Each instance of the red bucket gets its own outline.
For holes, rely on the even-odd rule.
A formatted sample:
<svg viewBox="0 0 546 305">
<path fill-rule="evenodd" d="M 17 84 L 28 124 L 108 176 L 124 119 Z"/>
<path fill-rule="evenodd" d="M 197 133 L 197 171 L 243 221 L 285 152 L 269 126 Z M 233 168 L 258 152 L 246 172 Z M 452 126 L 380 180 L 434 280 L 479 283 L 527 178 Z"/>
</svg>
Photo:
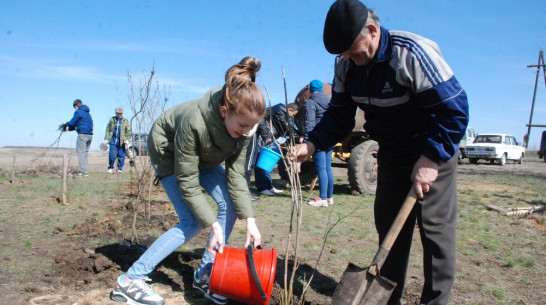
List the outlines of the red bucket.
<svg viewBox="0 0 546 305">
<path fill-rule="evenodd" d="M 253 249 L 253 246 L 249 246 L 248 249 L 243 249 L 224 247 L 223 253 L 216 253 L 214 263 L 212 268 L 209 287 L 210 291 L 236 301 L 250 305 L 268 305 L 273 288 L 275 276 L 277 260 L 277 253 L 276 249 L 267 250 L 259 249 Z"/>
</svg>

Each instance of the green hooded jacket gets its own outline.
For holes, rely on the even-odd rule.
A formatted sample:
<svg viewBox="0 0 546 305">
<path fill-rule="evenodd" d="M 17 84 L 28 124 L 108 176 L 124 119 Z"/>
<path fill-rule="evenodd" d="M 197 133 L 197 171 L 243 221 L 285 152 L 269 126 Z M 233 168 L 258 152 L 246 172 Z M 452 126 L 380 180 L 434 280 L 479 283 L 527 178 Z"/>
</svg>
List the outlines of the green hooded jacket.
<svg viewBox="0 0 546 305">
<path fill-rule="evenodd" d="M 207 227 L 217 220 L 216 210 L 209 203 L 203 193 L 199 181 L 199 169 L 210 168 L 225 162 L 227 188 L 239 219 L 244 219 L 256 216 L 251 202 L 250 195 L 245 175 L 246 148 L 251 137 L 243 136 L 237 139 L 231 138 L 225 126 L 224 121 L 219 111 L 221 96 L 221 87 L 217 87 L 208 91 L 202 98 L 177 105 L 160 115 L 151 128 L 148 144 L 149 154 L 156 173 L 161 178 L 174 174 L 183 198 L 203 228 Z"/>
<path fill-rule="evenodd" d="M 120 142 L 121 144 L 126 141 L 130 141 L 129 140 L 131 136 L 131 130 L 129 125 L 129 121 L 125 118 L 122 118 L 122 121 L 120 131 Z M 112 137 L 114 131 L 117 118 L 117 116 L 112 116 L 114 117 L 111 117 L 107 125 L 105 136 L 104 140 L 110 140 Z"/>
</svg>

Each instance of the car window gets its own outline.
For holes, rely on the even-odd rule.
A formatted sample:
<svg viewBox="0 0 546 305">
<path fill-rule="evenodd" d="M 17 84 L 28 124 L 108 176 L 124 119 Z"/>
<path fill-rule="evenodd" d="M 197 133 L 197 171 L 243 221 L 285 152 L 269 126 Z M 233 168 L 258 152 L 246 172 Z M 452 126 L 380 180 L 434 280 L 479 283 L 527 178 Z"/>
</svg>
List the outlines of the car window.
<svg viewBox="0 0 546 305">
<path fill-rule="evenodd" d="M 477 136 L 474 142 L 475 143 L 495 143 L 499 144 L 502 143 L 502 136 L 496 135 L 480 135 L 482 136 Z"/>
<path fill-rule="evenodd" d="M 487 137 L 483 136 L 477 136 L 475 139 L 474 143 L 486 143 L 487 141 Z"/>
</svg>

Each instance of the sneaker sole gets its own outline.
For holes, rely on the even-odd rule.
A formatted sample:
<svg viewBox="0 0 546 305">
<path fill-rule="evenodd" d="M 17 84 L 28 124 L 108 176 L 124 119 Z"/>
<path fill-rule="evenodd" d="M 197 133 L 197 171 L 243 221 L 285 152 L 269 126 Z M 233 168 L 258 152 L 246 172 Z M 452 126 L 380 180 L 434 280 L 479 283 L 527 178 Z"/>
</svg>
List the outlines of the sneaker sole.
<svg viewBox="0 0 546 305">
<path fill-rule="evenodd" d="M 224 305 L 228 303 L 229 302 L 229 298 L 224 301 L 213 298 L 210 294 L 205 292 L 203 289 L 198 286 L 192 284 L 192 286 L 194 289 L 194 294 L 198 296 L 204 297 L 210 300 L 216 304 L 220 305 Z"/>
<path fill-rule="evenodd" d="M 320 204 L 322 205 L 316 205 L 308 203 L 308 205 L 316 207 L 328 207 L 328 204 L 324 205 Z"/>
<path fill-rule="evenodd" d="M 193 289 L 194 287 L 194 294 L 200 296 L 202 296 L 206 294 L 206 292 L 201 288 L 200 287 L 193 284 L 192 285 Z"/>
<path fill-rule="evenodd" d="M 117 302 L 133 305 L 148 305 L 150 304 L 142 303 L 135 301 L 122 292 L 112 291 L 110 294 L 110 299 Z M 164 302 L 160 304 L 158 305 L 164 304 Z"/>
<path fill-rule="evenodd" d="M 222 301 L 215 299 L 211 296 L 208 294 L 204 294 L 205 298 L 209 299 L 210 300 L 214 303 L 219 305 L 223 305 L 227 304 L 229 300 Z"/>
</svg>

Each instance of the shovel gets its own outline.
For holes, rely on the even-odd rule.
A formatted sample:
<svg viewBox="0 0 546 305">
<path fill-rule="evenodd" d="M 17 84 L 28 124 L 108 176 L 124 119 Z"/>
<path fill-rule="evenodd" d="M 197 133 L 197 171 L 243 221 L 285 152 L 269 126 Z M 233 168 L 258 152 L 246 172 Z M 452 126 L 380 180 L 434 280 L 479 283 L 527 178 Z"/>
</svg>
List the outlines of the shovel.
<svg viewBox="0 0 546 305">
<path fill-rule="evenodd" d="M 132 149 L 130 149 L 128 144 L 126 143 L 122 144 L 124 145 L 127 152 L 127 156 L 129 157 L 129 162 L 131 167 L 134 167 L 135 165 L 133 153 Z"/>
<path fill-rule="evenodd" d="M 409 214 L 413 208 L 417 200 L 414 189 L 412 186 L 403 204 L 373 260 L 371 264 L 368 268 L 362 268 L 350 263 L 346 269 L 334 293 L 333 300 L 333 305 L 374 305 L 387 304 L 393 291 L 397 284 L 380 275 L 380 270 L 384 263 L 394 242 L 401 230 Z"/>
</svg>

